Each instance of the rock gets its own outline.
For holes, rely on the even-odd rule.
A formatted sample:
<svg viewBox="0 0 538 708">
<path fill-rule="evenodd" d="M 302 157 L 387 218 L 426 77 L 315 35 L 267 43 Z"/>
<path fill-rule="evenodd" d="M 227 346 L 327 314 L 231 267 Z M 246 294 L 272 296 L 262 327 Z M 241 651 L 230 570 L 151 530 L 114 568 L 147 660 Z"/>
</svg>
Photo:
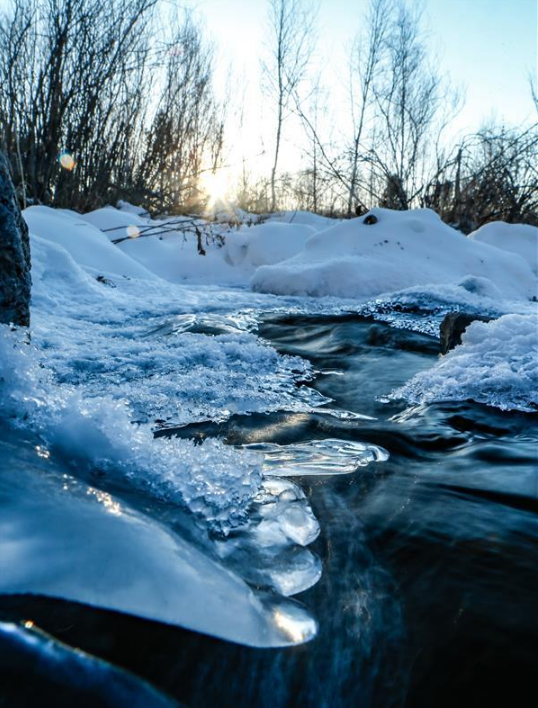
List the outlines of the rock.
<svg viewBox="0 0 538 708">
<path fill-rule="evenodd" d="M 490 322 L 492 317 L 477 315 L 473 315 L 457 312 L 451 312 L 445 316 L 440 326 L 440 335 L 441 353 L 445 354 L 461 343 L 463 334 L 468 326 L 474 321 Z"/>
<path fill-rule="evenodd" d="M 31 261 L 28 229 L 18 206 L 14 188 L 10 177 L 8 164 L 4 156 L 0 152 L 0 323 L 28 326 L 30 319 L 31 278 L 30 273 Z"/>
</svg>

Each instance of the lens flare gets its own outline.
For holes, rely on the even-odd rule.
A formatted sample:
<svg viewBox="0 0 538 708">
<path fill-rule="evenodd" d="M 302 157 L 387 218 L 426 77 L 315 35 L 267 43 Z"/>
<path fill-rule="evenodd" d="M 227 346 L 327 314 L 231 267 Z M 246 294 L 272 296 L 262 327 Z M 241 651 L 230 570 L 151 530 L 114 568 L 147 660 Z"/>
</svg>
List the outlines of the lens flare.
<svg viewBox="0 0 538 708">
<path fill-rule="evenodd" d="M 126 229 L 127 236 L 132 239 L 137 239 L 140 235 L 140 230 L 137 226 L 133 225 L 129 225 Z"/>
<path fill-rule="evenodd" d="M 62 168 L 68 171 L 72 171 L 76 166 L 76 162 L 73 156 L 68 151 L 63 151 L 58 158 L 59 163 Z"/>
</svg>

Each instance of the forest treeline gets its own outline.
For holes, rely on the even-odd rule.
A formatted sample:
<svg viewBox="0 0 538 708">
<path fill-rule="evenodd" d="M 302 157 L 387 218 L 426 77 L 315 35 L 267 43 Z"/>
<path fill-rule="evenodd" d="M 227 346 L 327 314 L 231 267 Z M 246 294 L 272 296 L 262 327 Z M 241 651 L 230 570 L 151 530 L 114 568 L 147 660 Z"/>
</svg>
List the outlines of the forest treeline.
<svg viewBox="0 0 538 708">
<path fill-rule="evenodd" d="M 7 155 L 21 204 L 46 204 L 83 211 L 124 199 L 144 206 L 154 212 L 183 213 L 200 212 L 208 205 L 203 176 L 223 169 L 227 152 L 228 102 L 214 90 L 215 54 L 203 28 L 188 11 L 174 11 L 161 0 L 10 0 L 0 12 L 0 149 Z M 264 96 L 275 117 L 265 141 L 273 159 L 266 175 L 251 175 L 244 169 L 233 201 L 247 211 L 263 212 L 295 207 L 332 215 L 353 216 L 377 205 L 398 209 L 423 206 L 435 209 L 445 220 L 467 232 L 491 220 L 538 224 L 538 128 L 534 126 L 489 125 L 448 145 L 445 137 L 463 99 L 449 85 L 430 56 L 416 4 L 398 0 L 372 0 L 363 18 L 357 18 L 357 35 L 349 54 L 347 119 L 348 135 L 334 135 L 326 110 L 331 102 L 330 89 L 316 80 L 314 59 L 316 26 L 312 3 L 304 0 L 267 0 L 267 45 L 262 69 Z M 292 119 L 303 127 L 302 167 L 293 173 L 279 170 L 286 131 Z"/>
</svg>

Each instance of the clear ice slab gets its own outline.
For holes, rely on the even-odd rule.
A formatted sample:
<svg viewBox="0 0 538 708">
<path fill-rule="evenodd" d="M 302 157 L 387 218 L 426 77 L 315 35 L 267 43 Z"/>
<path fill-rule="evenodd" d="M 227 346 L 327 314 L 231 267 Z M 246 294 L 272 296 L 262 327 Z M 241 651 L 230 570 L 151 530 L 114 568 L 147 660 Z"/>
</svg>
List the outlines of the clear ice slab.
<svg viewBox="0 0 538 708">
<path fill-rule="evenodd" d="M 263 474 L 279 476 L 296 476 L 349 474 L 374 462 L 386 461 L 389 457 L 388 452 L 379 446 L 364 443 L 333 439 L 325 439 L 287 445 L 281 445 L 274 443 L 257 443 L 246 445 L 247 448 L 264 454 Z"/>
</svg>

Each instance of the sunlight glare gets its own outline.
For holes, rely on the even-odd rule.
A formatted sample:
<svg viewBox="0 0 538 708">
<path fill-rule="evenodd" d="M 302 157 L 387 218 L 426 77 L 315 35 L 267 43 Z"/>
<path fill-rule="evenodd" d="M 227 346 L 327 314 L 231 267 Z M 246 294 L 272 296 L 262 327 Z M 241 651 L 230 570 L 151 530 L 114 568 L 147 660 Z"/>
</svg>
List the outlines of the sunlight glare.
<svg viewBox="0 0 538 708">
<path fill-rule="evenodd" d="M 201 181 L 203 190 L 205 191 L 208 197 L 208 205 L 213 206 L 217 203 L 225 200 L 225 198 L 229 189 L 229 183 L 227 175 L 221 170 L 216 172 L 208 172 L 202 176 Z"/>
</svg>

